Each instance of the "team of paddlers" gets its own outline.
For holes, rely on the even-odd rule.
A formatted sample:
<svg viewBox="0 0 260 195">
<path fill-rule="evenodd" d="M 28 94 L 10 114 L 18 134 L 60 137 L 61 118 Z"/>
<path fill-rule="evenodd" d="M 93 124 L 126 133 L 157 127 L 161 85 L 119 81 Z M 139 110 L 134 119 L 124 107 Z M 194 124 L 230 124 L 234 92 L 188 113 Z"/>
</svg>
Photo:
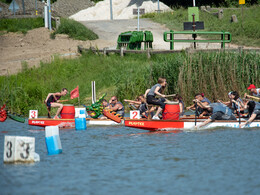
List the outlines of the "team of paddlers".
<svg viewBox="0 0 260 195">
<path fill-rule="evenodd" d="M 218 100 L 218 102 L 213 103 L 205 97 L 203 93 L 197 93 L 194 98 L 192 105 L 186 108 L 188 110 L 194 110 L 196 115 L 200 117 L 208 116 L 208 119 L 201 124 L 195 127 L 197 128 L 201 127 L 207 124 L 216 120 L 237 120 L 237 116 L 240 117 L 250 118 L 246 121 L 241 123 L 240 126 L 241 127 L 251 122 L 255 119 L 259 117 L 260 119 L 260 103 L 256 101 L 250 100 L 250 98 L 260 101 L 260 88 L 257 89 L 255 85 L 251 84 L 247 89 L 250 91 L 250 95 L 245 94 L 243 100 L 239 97 L 239 93 L 236 91 L 232 91 L 228 93 L 229 101 L 225 102 Z M 164 95 L 163 93 L 167 84 L 166 78 L 160 77 L 157 84 L 148 89 L 145 94 L 138 97 L 137 101 L 129 100 L 124 100 L 131 104 L 135 104 L 140 105 L 139 109 L 142 116 L 147 118 L 148 110 L 147 104 L 150 104 L 159 106 L 156 113 L 153 115 L 152 119 L 156 120 L 160 120 L 159 115 L 162 110 L 164 110 L 165 106 L 169 101 L 165 97 L 174 96 L 174 101 L 178 102 L 180 106 L 180 116 L 182 116 L 184 111 L 184 104 L 180 95 Z M 143 108 L 146 106 L 146 109 Z"/>
<path fill-rule="evenodd" d="M 244 97 L 245 98 L 241 99 L 237 91 L 232 91 L 227 94 L 230 101 L 225 102 L 218 100 L 217 102 L 213 103 L 202 93 L 195 94 L 193 102 L 191 106 L 185 108 L 194 112 L 197 117 L 207 117 L 207 119 L 201 124 L 195 127 L 197 128 L 201 127 L 207 124 L 216 120 L 237 120 L 237 117 L 243 117 L 248 119 L 240 124 L 240 128 L 256 119 L 260 118 L 260 88 L 256 88 L 255 84 L 251 84 L 247 89 L 250 91 L 250 95 L 244 93 Z M 165 109 L 165 105 L 172 102 L 165 98 L 169 97 L 173 97 L 173 101 L 178 103 L 180 110 L 179 114 L 181 118 L 184 113 L 184 103 L 181 96 L 177 94 L 169 95 L 165 95 L 163 94 L 167 85 L 166 78 L 160 77 L 157 84 L 146 90 L 145 94 L 140 94 L 136 100 L 123 100 L 128 103 L 131 108 L 138 109 L 142 118 L 148 118 L 148 116 L 152 116 L 152 120 L 160 120 L 161 112 Z M 68 92 L 67 88 L 63 88 L 60 92 L 53 93 L 49 93 L 44 102 L 46 104 L 48 112 L 48 117 L 51 118 L 50 113 L 51 107 L 57 107 L 58 109 L 53 119 L 59 119 L 59 115 L 63 107 L 62 101 L 67 101 L 65 100 L 59 100 L 61 96 L 65 96 Z M 123 104 L 118 100 L 116 96 L 114 96 L 108 101 L 103 98 L 102 103 L 103 109 L 110 110 L 118 116 L 124 117 L 125 108 Z M 0 116 L 4 119 L 5 115 L 3 106 L 0 111 Z M 101 116 L 101 120 L 105 118 L 105 116 Z M 150 107 L 147 105 L 151 105 Z"/>
</svg>

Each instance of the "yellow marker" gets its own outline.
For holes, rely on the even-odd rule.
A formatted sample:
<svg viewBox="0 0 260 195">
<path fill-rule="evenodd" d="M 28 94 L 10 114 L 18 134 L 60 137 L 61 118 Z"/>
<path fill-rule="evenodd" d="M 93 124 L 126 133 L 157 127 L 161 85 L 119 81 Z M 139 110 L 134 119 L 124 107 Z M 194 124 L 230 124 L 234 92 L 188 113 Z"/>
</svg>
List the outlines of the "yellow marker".
<svg viewBox="0 0 260 195">
<path fill-rule="evenodd" d="M 38 11 L 36 9 L 36 15 L 38 15 Z"/>
<path fill-rule="evenodd" d="M 245 4 L 245 0 L 239 0 L 239 4 Z"/>
</svg>

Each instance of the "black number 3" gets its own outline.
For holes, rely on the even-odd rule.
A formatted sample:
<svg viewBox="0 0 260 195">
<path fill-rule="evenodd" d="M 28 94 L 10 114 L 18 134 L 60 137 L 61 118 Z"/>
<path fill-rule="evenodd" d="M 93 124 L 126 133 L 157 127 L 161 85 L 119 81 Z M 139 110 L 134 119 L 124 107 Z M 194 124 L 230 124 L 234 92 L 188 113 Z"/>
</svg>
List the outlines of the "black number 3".
<svg viewBox="0 0 260 195">
<path fill-rule="evenodd" d="M 12 156 L 12 142 L 8 141 L 7 144 L 7 146 L 9 150 L 9 152 L 6 152 L 6 157 L 9 158 Z"/>
<path fill-rule="evenodd" d="M 30 147 L 29 143 L 22 143 L 21 145 L 24 149 L 24 144 L 26 147 L 27 148 L 23 150 L 26 152 L 26 156 L 22 153 L 20 153 L 20 157 L 24 159 L 27 159 L 29 156 L 29 151 Z"/>
</svg>

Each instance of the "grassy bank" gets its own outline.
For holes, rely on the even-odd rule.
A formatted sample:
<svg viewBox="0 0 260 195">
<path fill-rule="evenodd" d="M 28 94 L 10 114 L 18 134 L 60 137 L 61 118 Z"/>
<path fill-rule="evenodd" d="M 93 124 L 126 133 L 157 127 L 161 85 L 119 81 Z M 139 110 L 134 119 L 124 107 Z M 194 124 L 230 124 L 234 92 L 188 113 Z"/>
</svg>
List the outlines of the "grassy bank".
<svg viewBox="0 0 260 195">
<path fill-rule="evenodd" d="M 224 15 L 223 19 L 219 20 L 216 16 L 199 10 L 199 17 L 200 21 L 204 21 L 205 31 L 226 31 L 232 33 L 232 43 L 240 45 L 260 47 L 260 6 L 253 6 L 251 7 L 244 7 L 243 12 L 243 20 L 242 17 L 242 13 L 241 9 L 224 9 Z M 177 9 L 173 11 L 157 14 L 158 13 L 147 14 L 142 17 L 150 18 L 154 21 L 159 23 L 164 24 L 170 29 L 175 30 L 183 30 L 183 22 L 188 22 L 188 9 Z M 230 21 L 233 14 L 237 15 L 238 21 L 237 23 L 231 23 Z M 216 12 L 218 11 L 213 9 L 212 12 Z"/>
<path fill-rule="evenodd" d="M 122 102 L 124 98 L 133 99 L 156 83 L 157 78 L 160 76 L 166 77 L 169 85 L 166 94 L 177 93 L 182 95 L 187 106 L 191 101 L 195 93 L 199 92 L 203 92 L 212 100 L 227 98 L 227 93 L 232 90 L 236 90 L 243 94 L 249 84 L 253 83 L 257 86 L 260 86 L 260 55 L 256 53 L 221 53 L 217 52 L 188 54 L 184 52 L 164 55 L 153 55 L 149 61 L 145 55 L 128 55 L 123 58 L 116 55 L 106 56 L 87 53 L 77 59 L 65 60 L 56 58 L 51 64 L 41 64 L 40 68 L 27 69 L 25 65 L 22 72 L 16 75 L 0 77 L 0 105 L 5 103 L 15 111 L 26 114 L 27 116 L 29 109 L 38 109 L 41 115 L 46 115 L 47 111 L 43 102 L 49 92 L 56 92 L 65 86 L 70 91 L 78 85 L 80 93 L 80 102 L 84 104 L 90 104 L 91 94 L 91 81 L 96 80 L 97 98 L 106 92 L 109 99 L 112 95 L 117 95 Z M 77 98 L 69 102 L 77 104 Z"/>
<path fill-rule="evenodd" d="M 77 40 L 93 40 L 98 39 L 98 35 L 96 34 L 92 31 L 88 29 L 82 24 L 76 21 L 69 19 L 61 18 L 61 23 L 58 29 L 53 32 L 52 31 L 51 37 L 54 38 L 56 34 L 65 34 L 69 35 L 70 38 Z M 20 32 L 24 34 L 25 34 L 30 30 L 37 28 L 44 27 L 44 19 L 40 17 L 36 18 L 31 18 L 11 19 L 1 19 L 0 22 L 0 31 L 13 32 Z M 56 25 L 54 21 L 52 21 L 52 26 L 56 26 Z"/>
<path fill-rule="evenodd" d="M 0 22 L 0 31 L 15 32 L 21 32 L 25 34 L 29 30 L 31 30 L 37 28 L 44 27 L 44 19 L 39 17 L 37 18 L 29 18 L 11 19 L 1 19 Z"/>
</svg>

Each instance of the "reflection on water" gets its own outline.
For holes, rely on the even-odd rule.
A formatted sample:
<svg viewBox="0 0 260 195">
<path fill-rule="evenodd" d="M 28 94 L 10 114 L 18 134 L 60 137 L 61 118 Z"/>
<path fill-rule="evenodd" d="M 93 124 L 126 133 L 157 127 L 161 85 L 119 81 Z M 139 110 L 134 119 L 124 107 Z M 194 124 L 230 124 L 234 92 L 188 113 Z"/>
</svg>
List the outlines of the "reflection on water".
<svg viewBox="0 0 260 195">
<path fill-rule="evenodd" d="M 8 120 L 0 125 L 0 156 L 3 157 L 4 135 L 33 136 L 36 141 L 36 152 L 41 156 L 41 162 L 30 165 L 9 165 L 0 163 L 0 184 L 1 194 L 58 194 L 156 194 L 260 194 L 260 129 L 243 130 L 239 129 L 219 129 L 199 131 L 191 131 L 149 132 L 141 130 L 126 128 L 122 126 L 112 127 L 88 127 L 86 131 L 76 131 L 72 129 L 59 131 L 63 151 L 61 155 L 48 156 L 45 144 L 45 135 L 43 128 L 35 127 Z"/>
</svg>

